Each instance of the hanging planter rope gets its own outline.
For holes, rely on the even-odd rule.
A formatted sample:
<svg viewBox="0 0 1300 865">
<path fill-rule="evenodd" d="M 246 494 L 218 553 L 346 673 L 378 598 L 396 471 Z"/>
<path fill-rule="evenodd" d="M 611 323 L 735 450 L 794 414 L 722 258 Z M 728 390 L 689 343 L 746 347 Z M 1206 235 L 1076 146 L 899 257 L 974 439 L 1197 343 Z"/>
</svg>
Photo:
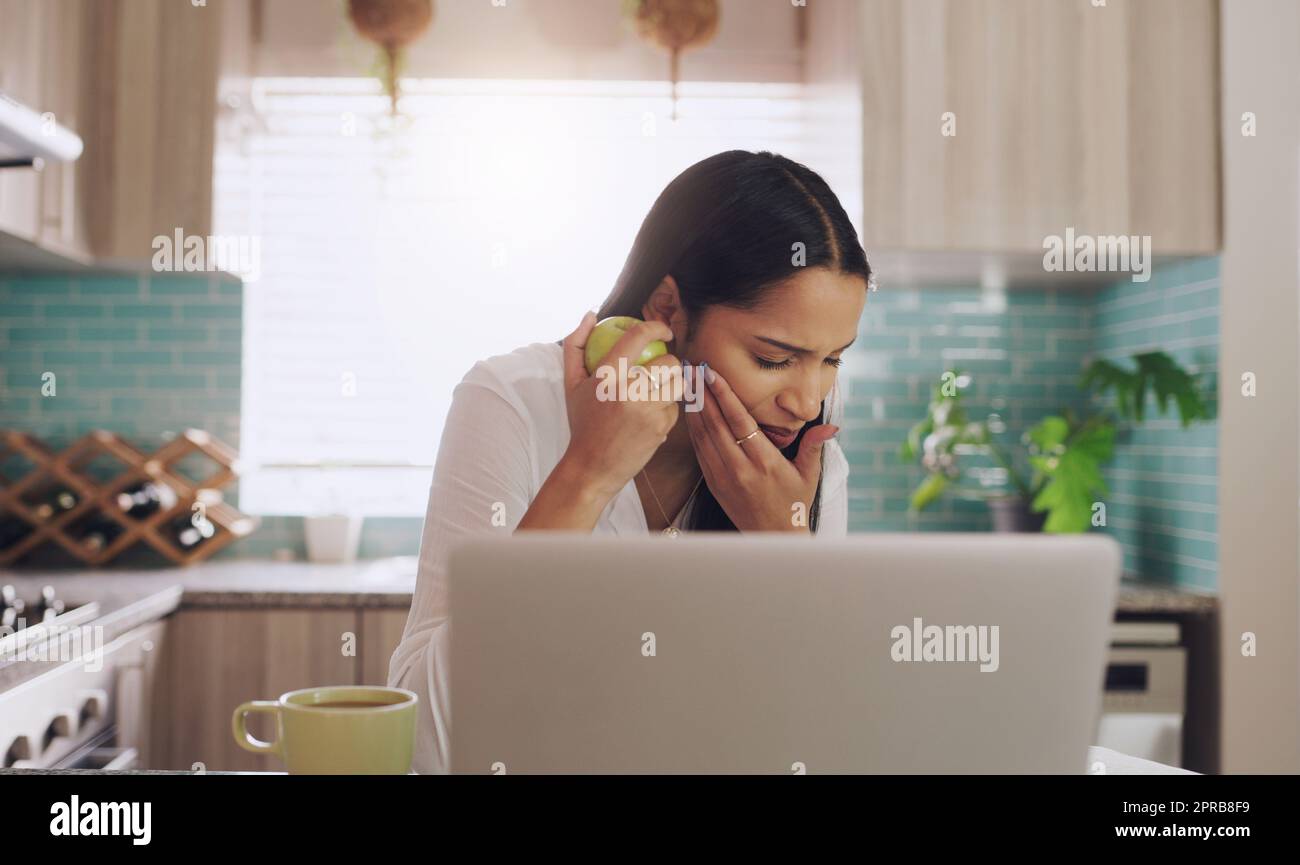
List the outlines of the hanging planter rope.
<svg viewBox="0 0 1300 865">
<path fill-rule="evenodd" d="M 426 31 L 432 22 L 434 10 L 432 0 L 348 0 L 348 17 L 359 34 L 378 45 L 383 53 L 383 64 L 380 76 L 385 92 L 390 97 L 391 113 L 396 116 L 399 94 L 398 77 L 404 57 L 404 48 Z"/>
<path fill-rule="evenodd" d="M 683 51 L 706 44 L 716 35 L 720 16 L 717 0 L 625 0 L 625 11 L 632 19 L 640 36 L 669 52 L 672 107 L 672 119 L 677 120 L 677 86 L 679 79 L 680 56 Z"/>
</svg>

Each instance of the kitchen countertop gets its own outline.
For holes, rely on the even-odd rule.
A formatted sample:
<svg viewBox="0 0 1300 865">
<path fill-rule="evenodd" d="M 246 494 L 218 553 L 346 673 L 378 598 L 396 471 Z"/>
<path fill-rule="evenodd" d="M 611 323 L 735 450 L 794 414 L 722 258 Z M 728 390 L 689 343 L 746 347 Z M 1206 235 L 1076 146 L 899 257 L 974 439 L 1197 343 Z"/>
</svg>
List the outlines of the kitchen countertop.
<svg viewBox="0 0 1300 865">
<path fill-rule="evenodd" d="M 99 603 L 99 616 L 87 625 L 103 628 L 95 638 L 103 646 L 140 624 L 163 618 L 178 609 L 211 607 L 230 608 L 374 608 L 409 609 L 415 582 L 416 557 L 399 557 L 344 564 L 320 564 L 258 560 L 202 563 L 188 568 L 137 569 L 73 569 L 40 571 L 0 570 L 0 584 L 13 584 L 21 598 L 37 599 L 42 586 L 50 584 L 70 608 L 92 602 Z M 0 691 L 39 675 L 61 662 L 16 655 L 0 658 Z"/>
<path fill-rule="evenodd" d="M 1126 574 L 1121 581 L 1117 609 L 1118 613 L 1129 614 L 1154 613 L 1163 614 L 1192 614 L 1201 615 L 1218 611 L 1219 599 L 1217 592 L 1190 589 L 1167 583 L 1160 583 L 1142 579 L 1136 575 Z"/>
<path fill-rule="evenodd" d="M 12 569 L 0 571 L 0 583 L 13 583 L 20 593 L 38 596 L 41 585 L 52 584 L 69 605 L 95 600 L 103 602 L 104 595 L 141 597 L 174 585 L 182 590 L 181 607 L 373 607 L 409 607 L 416 580 L 417 557 L 409 556 L 335 564 L 257 560 L 210 561 L 182 568 L 132 569 L 117 568 L 28 571 Z"/>
</svg>

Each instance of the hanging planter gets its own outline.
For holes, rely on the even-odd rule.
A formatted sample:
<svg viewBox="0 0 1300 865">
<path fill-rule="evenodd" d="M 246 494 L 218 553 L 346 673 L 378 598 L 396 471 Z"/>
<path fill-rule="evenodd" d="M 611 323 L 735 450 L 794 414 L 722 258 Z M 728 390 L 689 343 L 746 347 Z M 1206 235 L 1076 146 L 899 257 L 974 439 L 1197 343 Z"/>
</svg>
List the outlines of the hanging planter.
<svg viewBox="0 0 1300 865">
<path fill-rule="evenodd" d="M 380 76 L 386 95 L 390 97 L 391 113 L 396 116 L 399 94 L 398 77 L 404 58 L 405 48 L 428 29 L 433 19 L 433 0 L 348 0 L 348 15 L 352 24 L 360 35 L 379 46 L 382 52 L 382 68 Z"/>
<path fill-rule="evenodd" d="M 719 9 L 717 0 L 625 0 L 625 11 L 633 21 L 639 36 L 669 52 L 672 101 L 672 119 L 677 120 L 677 90 L 680 56 L 683 51 L 706 44 L 716 35 L 719 21 Z"/>
</svg>

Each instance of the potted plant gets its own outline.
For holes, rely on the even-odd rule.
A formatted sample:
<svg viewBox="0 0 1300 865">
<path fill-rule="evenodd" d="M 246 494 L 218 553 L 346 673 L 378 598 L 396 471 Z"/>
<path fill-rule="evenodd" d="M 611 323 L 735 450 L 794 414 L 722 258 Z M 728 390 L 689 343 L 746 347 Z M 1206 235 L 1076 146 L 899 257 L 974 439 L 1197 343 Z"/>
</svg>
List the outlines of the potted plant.
<svg viewBox="0 0 1300 865">
<path fill-rule="evenodd" d="M 1107 405 L 1083 418 L 1070 409 L 1043 418 L 1020 437 L 1025 457 L 1019 463 L 995 437 L 1005 429 L 998 417 L 972 422 L 962 403 L 962 392 L 970 385 L 970 377 L 958 371 L 947 371 L 933 390 L 925 418 L 912 427 L 900 449 L 900 458 L 907 463 L 919 458 L 927 474 L 911 495 L 910 508 L 917 513 L 941 497 L 962 476 L 961 455 L 987 452 L 1005 471 L 1014 492 L 983 496 L 990 506 L 996 531 L 1084 532 L 1093 524 L 1094 504 L 1108 494 L 1101 467 L 1112 457 L 1116 435 L 1121 426 L 1143 422 L 1147 395 L 1153 392 L 1161 415 L 1174 402 L 1183 427 L 1211 417 L 1209 404 L 1196 379 L 1163 351 L 1132 354 L 1132 370 L 1103 359 L 1095 360 L 1083 371 L 1079 387 Z"/>
</svg>

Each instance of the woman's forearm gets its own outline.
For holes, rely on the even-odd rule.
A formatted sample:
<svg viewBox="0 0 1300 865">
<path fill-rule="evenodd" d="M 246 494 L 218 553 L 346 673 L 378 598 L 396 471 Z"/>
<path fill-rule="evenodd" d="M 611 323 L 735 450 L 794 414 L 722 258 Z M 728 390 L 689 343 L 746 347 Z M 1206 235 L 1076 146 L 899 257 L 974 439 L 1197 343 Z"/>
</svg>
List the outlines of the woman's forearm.
<svg viewBox="0 0 1300 865">
<path fill-rule="evenodd" d="M 556 466 L 544 483 L 515 530 L 553 530 L 592 531 L 605 507 L 619 490 L 604 489 L 591 481 L 590 475 L 566 456 Z"/>
</svg>

